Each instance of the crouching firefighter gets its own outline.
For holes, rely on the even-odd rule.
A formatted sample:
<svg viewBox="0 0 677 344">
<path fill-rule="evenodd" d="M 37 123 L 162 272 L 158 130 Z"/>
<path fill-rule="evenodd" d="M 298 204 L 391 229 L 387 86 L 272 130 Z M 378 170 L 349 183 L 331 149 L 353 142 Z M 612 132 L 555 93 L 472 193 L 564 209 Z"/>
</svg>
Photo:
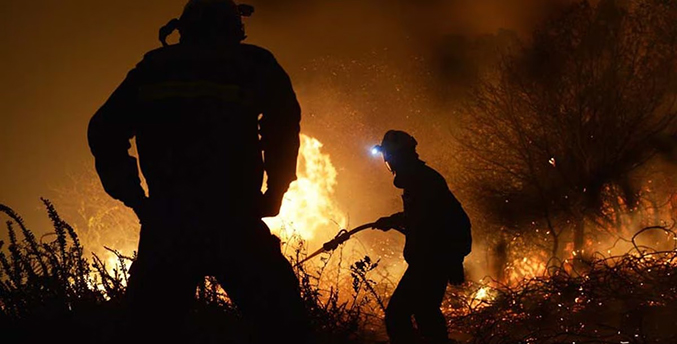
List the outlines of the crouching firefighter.
<svg viewBox="0 0 677 344">
<path fill-rule="evenodd" d="M 377 220 L 374 227 L 386 231 L 394 229 L 404 234 L 406 239 L 403 254 L 408 266 L 389 301 L 385 314 L 386 329 L 392 344 L 415 343 L 420 339 L 425 343 L 448 343 L 448 336 L 445 319 L 440 309 L 448 282 L 457 285 L 464 283 L 463 258 L 471 252 L 471 227 L 470 220 L 459 202 L 449 189 L 445 179 L 436 171 L 420 160 L 416 151 L 417 141 L 410 135 L 402 131 L 390 130 L 385 135 L 380 145 L 373 148 L 375 153 L 381 153 L 388 168 L 394 176 L 394 185 L 403 190 L 403 211 Z M 417 323 L 417 332 L 413 326 L 412 315 Z"/>
<path fill-rule="evenodd" d="M 92 118 L 88 130 L 88 140 L 102 184 L 107 193 L 135 211 L 141 222 L 138 256 L 131 269 L 127 292 L 129 303 L 131 333 L 138 334 L 137 341 L 149 343 L 177 342 L 198 286 L 206 276 L 215 276 L 248 325 L 250 339 L 257 343 L 310 342 L 310 331 L 297 280 L 289 263 L 281 253 L 279 241 L 260 219 L 278 215 L 284 192 L 296 177 L 301 111 L 289 77 L 270 52 L 257 46 L 242 43 L 245 37 L 241 16 L 251 14 L 253 8 L 226 0 L 190 0 L 180 18 L 171 20 L 159 33 L 163 48 L 148 52 Z M 132 137 L 136 140 L 139 164 L 148 186 L 148 196 L 141 186 L 137 162 L 128 152 Z M 164 39 L 175 30 L 180 32 L 178 44 L 168 45 Z M 264 171 L 267 175 L 266 192 L 261 194 Z"/>
</svg>

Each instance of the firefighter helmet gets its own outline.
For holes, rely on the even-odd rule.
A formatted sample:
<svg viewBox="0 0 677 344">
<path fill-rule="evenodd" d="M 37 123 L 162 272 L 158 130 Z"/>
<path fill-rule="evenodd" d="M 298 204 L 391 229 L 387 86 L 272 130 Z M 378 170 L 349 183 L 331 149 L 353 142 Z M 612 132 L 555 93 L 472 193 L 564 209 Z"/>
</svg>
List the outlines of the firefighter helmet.
<svg viewBox="0 0 677 344">
<path fill-rule="evenodd" d="M 183 12 L 179 20 L 181 37 L 190 40 L 198 40 L 204 37 L 225 36 L 233 40 L 242 41 L 245 37 L 240 11 L 234 1 L 230 0 L 190 0 L 185 7 Z"/>
<path fill-rule="evenodd" d="M 167 25 L 160 30 L 160 41 L 166 46 L 166 39 L 174 30 L 178 29 L 181 35 L 181 41 L 188 42 L 192 42 L 207 41 L 217 39 L 235 42 L 240 42 L 246 38 L 242 17 L 248 17 L 254 12 L 254 8 L 250 5 L 238 4 L 231 0 L 190 0 L 186 5 L 180 18 L 171 20 Z"/>
<path fill-rule="evenodd" d="M 379 151 L 386 156 L 391 155 L 395 155 L 403 153 L 411 153 L 415 152 L 417 142 L 414 137 L 407 133 L 403 131 L 395 130 L 389 130 L 384 136 L 381 144 L 377 146 Z"/>
</svg>

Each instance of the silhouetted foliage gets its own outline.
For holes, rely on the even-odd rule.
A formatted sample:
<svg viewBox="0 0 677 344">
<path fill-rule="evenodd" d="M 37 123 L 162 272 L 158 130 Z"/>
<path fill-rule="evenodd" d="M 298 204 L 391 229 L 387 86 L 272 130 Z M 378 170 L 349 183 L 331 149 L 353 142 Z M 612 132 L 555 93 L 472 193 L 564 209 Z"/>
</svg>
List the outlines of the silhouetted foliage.
<svg viewBox="0 0 677 344">
<path fill-rule="evenodd" d="M 100 330 L 106 331 L 106 325 L 99 329 L 92 326 L 99 321 L 105 321 L 112 324 L 120 305 L 120 297 L 124 291 L 121 273 L 109 274 L 101 262 L 95 257 L 94 263 L 90 264 L 83 254 L 83 249 L 73 228 L 61 219 L 53 205 L 48 200 L 42 199 L 53 225 L 54 232 L 37 239 L 31 230 L 27 228 L 22 218 L 7 206 L 0 204 L 0 212 L 8 215 L 7 228 L 10 242 L 7 248 L 9 255 L 0 249 L 0 314 L 2 326 L 7 328 L 3 336 L 11 341 L 15 339 L 24 342 L 31 342 L 65 332 L 77 325 L 81 335 L 92 335 Z M 18 224 L 23 238 L 18 237 L 15 228 Z M 43 242 L 47 238 L 54 238 L 50 241 Z M 93 271 L 99 271 L 98 277 Z M 35 332 L 34 327 L 41 329 Z"/>
<path fill-rule="evenodd" d="M 91 260 L 86 257 L 75 230 L 61 218 L 52 203 L 43 198 L 48 214 L 52 221 L 54 232 L 37 239 L 25 225 L 23 219 L 10 208 L 0 203 L 0 212 L 8 215 L 7 228 L 10 241 L 5 254 L 4 243 L 0 242 L 0 328 L 3 332 L 3 342 L 32 343 L 48 339 L 65 338 L 72 342 L 114 342 L 125 338 L 123 323 L 124 297 L 129 272 L 125 267 L 136 257 L 126 257 L 113 249 L 105 248 L 117 255 L 118 263 L 111 267 L 94 254 Z M 323 291 L 319 286 L 322 270 L 314 274 L 300 266 L 295 269 L 301 283 L 303 299 L 311 313 L 311 320 L 323 343 L 363 343 L 375 335 L 367 327 L 377 328 L 381 319 L 369 316 L 370 297 L 381 301 L 371 285 L 375 283 L 366 275 L 378 265 L 366 257 L 350 267 L 356 283 L 352 295 L 343 301 L 338 287 Z M 208 277 L 197 289 L 195 306 L 186 322 L 186 329 L 196 343 L 244 339 L 238 311 L 214 278 Z M 295 252 L 297 260 L 302 256 L 302 241 Z M 17 224 L 24 239 L 17 237 Z M 43 242 L 48 237 L 51 241 Z"/>
<path fill-rule="evenodd" d="M 449 288 L 443 307 L 453 337 L 468 343 L 496 344 L 513 343 L 613 342 L 626 341 L 636 343 L 673 342 L 677 303 L 677 247 L 660 251 L 638 244 L 636 238 L 656 230 L 675 239 L 671 228 L 657 226 L 644 228 L 632 237 L 633 250 L 622 256 L 595 256 L 587 261 L 583 271 L 574 271 L 577 267 L 561 261 L 544 276 L 526 279 L 515 285 L 502 284 L 498 281 L 468 282 L 462 286 Z M 3 343 L 34 343 L 48 341 L 79 343 L 106 343 L 123 342 L 129 338 L 121 322 L 124 306 L 123 299 L 128 271 L 123 266 L 135 257 L 125 257 L 116 252 L 120 263 L 115 267 L 108 267 L 94 255 L 92 262 L 85 258 L 76 233 L 58 214 L 50 201 L 43 200 L 54 227 L 54 233 L 37 239 L 13 210 L 0 204 L 0 212 L 8 216 L 9 245 L 0 247 L 0 329 L 3 334 Z M 381 281 L 375 281 L 368 275 L 378 268 L 378 262 L 366 256 L 350 265 L 353 295 L 340 295 L 346 290 L 335 284 L 324 290 L 319 282 L 328 267 L 329 258 L 311 272 L 299 265 L 295 265 L 302 289 L 302 295 L 321 343 L 379 343 L 382 337 L 383 308 L 389 298 L 375 289 Z M 196 301 L 185 324 L 185 329 L 193 343 L 240 342 L 244 339 L 239 313 L 213 278 L 207 278 L 196 290 Z M 299 241 L 291 260 L 296 263 L 304 257 L 303 241 Z M 23 238 L 17 236 L 17 225 Z"/>
</svg>

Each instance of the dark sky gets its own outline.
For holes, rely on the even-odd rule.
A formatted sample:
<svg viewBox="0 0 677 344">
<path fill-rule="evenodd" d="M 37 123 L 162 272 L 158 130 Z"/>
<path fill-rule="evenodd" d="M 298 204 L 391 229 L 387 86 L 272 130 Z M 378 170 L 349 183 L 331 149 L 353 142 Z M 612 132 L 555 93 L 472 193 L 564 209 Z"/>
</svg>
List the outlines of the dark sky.
<svg viewBox="0 0 677 344">
<path fill-rule="evenodd" d="M 445 130 L 428 113 L 437 112 L 426 87 L 428 75 L 436 70 L 431 64 L 439 40 L 447 34 L 460 34 L 468 37 L 494 33 L 501 28 L 507 28 L 523 34 L 558 1 L 528 0 L 438 0 L 286 1 L 261 0 L 249 2 L 257 7 L 254 16 L 247 20 L 248 42 L 269 48 L 291 75 L 304 108 L 303 130 L 325 142 L 327 151 L 336 156 L 337 169 L 355 183 L 373 166 L 373 162 L 355 163 L 363 158 L 361 149 L 379 140 L 383 132 L 393 125 L 419 133 Z M 85 136 L 88 120 L 145 52 L 158 47 L 157 30 L 170 19 L 180 14 L 185 0 L 129 0 L 107 1 L 75 0 L 5 0 L 0 3 L 0 64 L 2 79 L 0 86 L 0 202 L 14 208 L 32 224 L 45 217 L 38 197 L 54 197 L 53 190 L 61 187 L 69 174 L 78 174 L 93 167 Z M 380 180 L 376 189 L 390 187 L 389 175 L 380 171 L 373 176 Z M 425 145 L 438 137 L 433 134 L 420 140 Z"/>
</svg>

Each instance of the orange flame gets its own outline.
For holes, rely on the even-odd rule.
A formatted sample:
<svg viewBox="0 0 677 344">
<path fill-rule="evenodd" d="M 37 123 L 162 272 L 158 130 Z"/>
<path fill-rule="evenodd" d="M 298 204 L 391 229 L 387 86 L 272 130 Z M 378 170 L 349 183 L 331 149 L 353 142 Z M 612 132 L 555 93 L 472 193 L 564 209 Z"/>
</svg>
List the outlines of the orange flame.
<svg viewBox="0 0 677 344">
<path fill-rule="evenodd" d="M 292 182 L 284 197 L 279 216 L 263 219 L 274 233 L 282 236 L 297 235 L 304 240 L 318 239 L 323 240 L 336 233 L 339 229 L 346 225 L 347 218 L 339 209 L 334 199 L 334 194 L 337 183 L 337 172 L 332 163 L 329 155 L 322 152 L 322 143 L 316 139 L 302 134 L 297 167 L 297 180 Z"/>
</svg>

